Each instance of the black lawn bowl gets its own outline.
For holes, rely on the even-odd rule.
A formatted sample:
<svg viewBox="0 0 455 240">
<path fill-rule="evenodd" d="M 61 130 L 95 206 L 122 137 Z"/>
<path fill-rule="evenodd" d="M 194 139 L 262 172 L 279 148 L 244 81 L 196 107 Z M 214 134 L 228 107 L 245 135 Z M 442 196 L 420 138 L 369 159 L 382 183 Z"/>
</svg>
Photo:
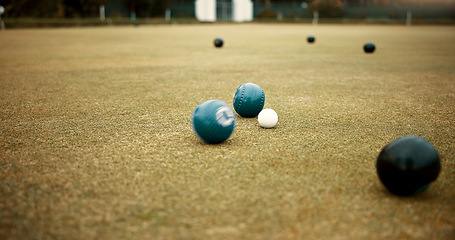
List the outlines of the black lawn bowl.
<svg viewBox="0 0 455 240">
<path fill-rule="evenodd" d="M 307 39 L 308 43 L 314 43 L 315 41 L 315 37 L 313 36 L 308 36 Z"/>
<path fill-rule="evenodd" d="M 375 51 L 375 47 L 376 48 L 374 43 L 370 42 L 369 42 L 365 44 L 363 48 L 365 53 L 373 53 Z"/>
<path fill-rule="evenodd" d="M 392 193 L 399 196 L 408 196 L 416 194 L 428 188 L 431 182 L 435 181 L 440 173 L 441 167 L 439 155 L 433 145 L 423 138 L 415 136 L 404 136 L 391 142 L 384 147 L 377 158 L 376 166 L 378 177 L 385 187 Z"/>
<path fill-rule="evenodd" d="M 216 38 L 214 41 L 214 43 L 215 47 L 220 48 L 222 47 L 224 42 L 223 43 L 223 39 L 219 38 Z"/>
</svg>

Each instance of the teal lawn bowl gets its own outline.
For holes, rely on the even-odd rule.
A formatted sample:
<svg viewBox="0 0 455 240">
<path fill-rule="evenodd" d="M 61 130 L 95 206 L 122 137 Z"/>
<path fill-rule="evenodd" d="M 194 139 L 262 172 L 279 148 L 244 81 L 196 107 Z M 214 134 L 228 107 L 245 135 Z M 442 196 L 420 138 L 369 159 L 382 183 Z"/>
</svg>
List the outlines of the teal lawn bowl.
<svg viewBox="0 0 455 240">
<path fill-rule="evenodd" d="M 234 131 L 236 120 L 235 114 L 230 106 L 224 102 L 220 100 L 208 100 L 198 105 L 194 110 L 191 117 L 191 121 L 192 127 L 196 135 L 203 141 L 209 144 L 216 144 L 221 143 L 225 141 L 231 136 Z"/>
<path fill-rule="evenodd" d="M 235 93 L 233 100 L 233 106 L 235 111 L 241 116 L 246 118 L 250 118 L 255 117 L 260 113 L 264 106 L 265 100 L 265 96 L 264 92 L 262 88 L 256 84 L 252 83 L 245 83 L 238 87 Z"/>
</svg>

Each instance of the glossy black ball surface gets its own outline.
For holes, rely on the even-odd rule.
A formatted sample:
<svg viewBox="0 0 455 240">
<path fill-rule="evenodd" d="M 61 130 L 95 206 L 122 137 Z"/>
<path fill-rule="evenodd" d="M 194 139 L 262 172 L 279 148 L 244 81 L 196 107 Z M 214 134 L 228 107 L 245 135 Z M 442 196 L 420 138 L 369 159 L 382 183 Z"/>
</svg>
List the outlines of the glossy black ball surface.
<svg viewBox="0 0 455 240">
<path fill-rule="evenodd" d="M 219 38 L 216 38 L 214 41 L 214 43 L 215 47 L 220 48 L 222 47 L 224 42 L 223 43 L 223 39 Z"/>
<path fill-rule="evenodd" d="M 368 43 L 366 43 L 363 48 L 364 48 L 364 52 L 367 53 L 372 53 L 374 52 L 376 48 L 374 43 L 370 42 Z"/>
<path fill-rule="evenodd" d="M 313 36 L 308 36 L 307 40 L 309 44 L 310 43 L 314 43 L 315 41 L 315 37 Z"/>
<path fill-rule="evenodd" d="M 376 168 L 379 179 L 388 190 L 395 195 L 404 196 L 412 195 L 422 191 L 428 188 L 430 183 L 436 180 L 440 172 L 441 168 L 440 159 L 438 153 L 431 143 L 423 138 L 411 135 L 399 138 L 386 145 L 382 150 L 379 155 L 376 162 Z"/>
</svg>

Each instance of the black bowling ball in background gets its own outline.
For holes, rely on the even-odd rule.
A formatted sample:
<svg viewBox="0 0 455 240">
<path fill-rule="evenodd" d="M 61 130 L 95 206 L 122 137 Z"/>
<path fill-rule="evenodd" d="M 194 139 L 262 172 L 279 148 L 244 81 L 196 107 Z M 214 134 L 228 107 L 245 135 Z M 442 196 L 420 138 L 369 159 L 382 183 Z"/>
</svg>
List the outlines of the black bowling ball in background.
<svg viewBox="0 0 455 240">
<path fill-rule="evenodd" d="M 314 43 L 315 41 L 315 37 L 311 35 L 312 36 L 308 36 L 307 39 L 308 43 Z"/>
<path fill-rule="evenodd" d="M 393 194 L 401 196 L 409 196 L 420 192 L 428 188 L 431 182 L 435 181 L 440 173 L 441 167 L 439 155 L 433 145 L 423 138 L 411 135 L 399 138 L 391 142 L 384 147 L 377 158 L 376 166 L 378 177 L 385 187 Z"/>
<path fill-rule="evenodd" d="M 222 47 L 224 42 L 223 43 L 223 39 L 219 38 L 216 38 L 214 41 L 214 43 L 215 47 L 220 48 Z"/>
<path fill-rule="evenodd" d="M 370 42 L 369 42 L 365 44 L 363 48 L 365 53 L 372 53 L 374 52 L 376 48 L 374 43 Z"/>
</svg>

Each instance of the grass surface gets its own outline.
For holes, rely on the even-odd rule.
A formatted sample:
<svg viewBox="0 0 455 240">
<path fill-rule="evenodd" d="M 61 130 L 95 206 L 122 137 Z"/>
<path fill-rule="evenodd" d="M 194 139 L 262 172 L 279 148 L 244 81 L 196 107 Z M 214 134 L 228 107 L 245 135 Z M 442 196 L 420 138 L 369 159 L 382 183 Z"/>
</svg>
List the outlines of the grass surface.
<svg viewBox="0 0 455 240">
<path fill-rule="evenodd" d="M 300 25 L 215 24 L 211 25 L 14 30 L 0 32 L 0 239 L 347 239 L 453 239 L 455 233 L 455 27 L 435 27 Z M 426 191 L 418 195 L 404 198 L 391 195 L 380 183 L 375 170 L 375 159 L 384 145 L 403 135 L 418 135 L 430 141 L 441 155 L 442 171 L 437 181 Z M 265 107 L 275 109 L 280 120 L 274 129 L 260 129 L 256 119 L 237 118 L 235 133 L 224 144 L 208 146 L 199 140 L 191 129 L 190 116 L 197 104 L 209 99 L 220 99 L 231 105 L 236 88 L 247 81 L 259 84 L 266 93 Z M 372 40 L 378 48 L 374 54 L 363 54 L 362 46 Z M 214 49 L 212 42 L 215 37 L 222 37 L 226 43 L 222 49 Z M 309 34 L 317 36 L 314 45 L 305 42 Z"/>
</svg>

